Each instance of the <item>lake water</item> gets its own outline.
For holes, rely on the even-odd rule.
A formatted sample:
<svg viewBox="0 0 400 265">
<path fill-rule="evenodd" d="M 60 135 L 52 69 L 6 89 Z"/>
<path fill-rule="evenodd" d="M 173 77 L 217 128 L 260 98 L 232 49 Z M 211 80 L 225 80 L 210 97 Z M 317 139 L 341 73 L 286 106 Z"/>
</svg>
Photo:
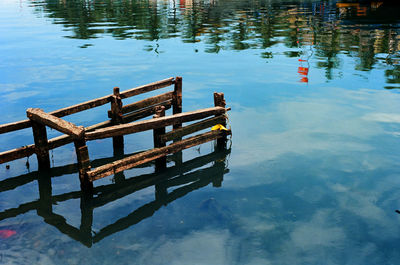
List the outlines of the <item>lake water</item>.
<svg viewBox="0 0 400 265">
<path fill-rule="evenodd" d="M 109 94 L 116 85 L 123 90 L 173 76 L 183 76 L 183 110 L 188 111 L 213 106 L 212 92 L 225 92 L 233 135 L 227 151 L 213 151 L 213 144 L 207 144 L 183 152 L 184 165 L 175 167 L 171 157 L 166 181 L 158 181 L 152 166 L 133 169 L 94 183 L 97 188 L 96 201 L 87 203 L 80 195 L 73 144 L 52 151 L 52 184 L 37 169 L 35 156 L 0 165 L 0 264 L 400 264 L 400 215 L 396 212 L 400 206 L 400 7 L 388 1 L 353 3 L 342 1 L 183 0 L 177 1 L 105 0 L 0 0 L 0 124 L 26 119 L 26 108 L 39 107 L 49 111 Z M 1 151 L 33 143 L 31 131 L 27 130 L 0 135 Z M 126 137 L 126 154 L 152 147 L 151 132 Z M 111 140 L 89 143 L 90 155 L 100 163 L 113 155 Z M 67 118 L 73 122 L 84 125 L 105 120 L 106 106 Z M 157 185 L 137 186 L 140 179 L 153 179 Z"/>
</svg>

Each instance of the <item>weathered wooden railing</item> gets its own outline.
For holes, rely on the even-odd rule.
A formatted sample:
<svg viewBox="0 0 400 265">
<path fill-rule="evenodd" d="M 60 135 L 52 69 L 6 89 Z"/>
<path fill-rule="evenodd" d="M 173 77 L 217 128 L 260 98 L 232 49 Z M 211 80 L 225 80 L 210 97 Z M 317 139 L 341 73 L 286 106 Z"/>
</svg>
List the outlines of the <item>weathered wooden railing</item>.
<svg viewBox="0 0 400 265">
<path fill-rule="evenodd" d="M 230 134 L 230 130 L 217 130 L 190 137 L 182 140 L 184 136 L 203 130 L 217 124 L 226 125 L 226 113 L 225 102 L 223 93 L 214 93 L 214 107 L 190 112 L 182 113 L 182 78 L 177 77 L 167 79 L 143 86 L 120 92 L 118 88 L 114 88 L 114 94 L 48 113 L 40 109 L 27 109 L 28 120 L 8 124 L 0 125 L 0 133 L 9 132 L 26 128 L 32 127 L 35 144 L 0 153 L 0 164 L 34 154 L 37 156 L 39 169 L 46 169 L 50 168 L 49 150 L 69 143 L 74 142 L 78 162 L 79 174 L 82 189 L 93 190 L 93 181 L 151 161 L 156 160 L 156 169 L 166 168 L 166 155 L 171 154 L 218 138 L 218 145 L 225 145 L 227 135 Z M 92 169 L 86 141 L 112 137 L 114 150 L 123 150 L 123 136 L 153 129 L 154 148 Z M 103 105 L 111 102 L 111 110 L 107 112 L 110 120 L 84 128 L 59 118 L 67 115 Z M 174 90 L 166 93 L 148 98 L 128 105 L 123 106 L 122 99 L 169 86 L 174 84 Z M 49 140 L 47 138 L 46 126 L 66 134 Z M 173 115 L 165 116 L 165 110 L 173 106 Z M 136 121 L 154 114 L 153 119 Z M 172 131 L 166 133 L 166 126 L 174 126 Z M 182 127 L 182 123 L 196 122 Z M 166 143 L 173 140 L 174 142 L 168 145 Z"/>
<path fill-rule="evenodd" d="M 114 88 L 114 94 L 105 96 L 68 107 L 47 113 L 59 118 L 111 103 L 112 119 L 85 128 L 86 133 L 87 132 L 119 123 L 121 117 L 124 122 L 134 121 L 154 114 L 154 106 L 161 105 L 165 106 L 170 109 L 173 104 L 174 113 L 178 113 L 182 108 L 182 78 L 178 77 L 174 78 L 170 78 L 149 84 L 130 89 L 119 94 L 119 88 Z M 124 113 L 118 111 L 122 108 L 122 99 L 138 95 L 155 90 L 167 87 L 174 84 L 174 90 L 171 97 L 164 101 L 156 96 L 154 101 L 148 101 L 138 106 L 142 108 L 140 111 L 135 111 L 135 108 L 131 108 L 132 112 L 130 114 L 126 109 Z M 4 163 L 39 153 L 39 148 L 33 144 L 0 153 L 0 163 Z M 30 119 L 21 121 L 0 125 L 0 134 L 7 133 L 32 127 Z M 54 149 L 73 142 L 73 138 L 68 135 L 61 135 L 61 136 L 49 139 L 47 145 L 48 150 Z M 119 143 L 120 147 L 124 143 Z"/>
</svg>

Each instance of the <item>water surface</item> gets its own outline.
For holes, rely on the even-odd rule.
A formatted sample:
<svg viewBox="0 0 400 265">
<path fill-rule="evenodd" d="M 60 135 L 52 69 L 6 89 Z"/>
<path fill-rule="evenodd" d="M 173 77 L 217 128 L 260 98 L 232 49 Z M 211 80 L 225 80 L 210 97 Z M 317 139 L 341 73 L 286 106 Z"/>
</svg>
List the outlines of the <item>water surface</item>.
<svg viewBox="0 0 400 265">
<path fill-rule="evenodd" d="M 400 7 L 389 2 L 301 1 L 247 1 L 225 0 L 206 1 L 64 0 L 2 0 L 0 4 L 0 70 L 1 124 L 26 118 L 25 109 L 36 106 L 49 111 L 112 93 L 112 87 L 119 86 L 122 90 L 173 76 L 183 76 L 183 111 L 212 106 L 212 92 L 224 92 L 230 108 L 229 119 L 233 133 L 231 148 L 224 152 L 214 152 L 212 143 L 183 152 L 184 166 L 175 168 L 172 156 L 168 171 L 161 181 L 152 166 L 136 169 L 99 181 L 95 205 L 86 204 L 80 193 L 73 146 L 69 145 L 52 151 L 52 189 L 43 174 L 37 172 L 35 157 L 1 165 L 0 230 L 14 230 L 16 234 L 0 240 L 0 260 L 2 264 L 343 264 L 400 264 L 400 215 L 394 211 L 400 208 L 400 170 L 399 164 L 400 150 Z M 2 151 L 32 143 L 31 130 L 1 135 Z M 102 140 L 89 145 L 91 156 L 100 163 L 113 156 L 111 140 Z M 127 137 L 126 154 L 152 147 L 152 135 L 146 133 Z M 104 120 L 107 107 L 69 117 L 70 121 L 84 125 Z M 140 187 L 140 179 L 151 179 L 156 186 Z"/>
</svg>

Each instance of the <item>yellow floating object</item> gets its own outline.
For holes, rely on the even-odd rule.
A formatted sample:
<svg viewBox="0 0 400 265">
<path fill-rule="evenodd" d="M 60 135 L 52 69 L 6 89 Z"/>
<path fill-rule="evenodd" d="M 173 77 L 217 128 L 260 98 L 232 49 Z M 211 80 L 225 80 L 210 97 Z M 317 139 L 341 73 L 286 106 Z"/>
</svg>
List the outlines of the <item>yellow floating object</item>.
<svg viewBox="0 0 400 265">
<path fill-rule="evenodd" d="M 228 131 L 228 129 L 223 126 L 224 125 L 218 124 L 214 126 L 210 129 L 213 131 L 214 130 L 224 130 Z"/>
</svg>

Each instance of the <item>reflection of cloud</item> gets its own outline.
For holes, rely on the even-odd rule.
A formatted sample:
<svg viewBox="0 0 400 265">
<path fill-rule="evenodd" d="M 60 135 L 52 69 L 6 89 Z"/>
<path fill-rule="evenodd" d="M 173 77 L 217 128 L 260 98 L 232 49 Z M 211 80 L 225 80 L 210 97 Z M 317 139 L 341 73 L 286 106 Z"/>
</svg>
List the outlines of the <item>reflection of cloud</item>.
<svg viewBox="0 0 400 265">
<path fill-rule="evenodd" d="M 24 98 L 28 98 L 36 95 L 40 93 L 37 91 L 23 91 L 19 92 L 15 92 L 9 93 L 5 95 L 1 96 L 8 101 L 16 101 Z"/>
<path fill-rule="evenodd" d="M 336 154 L 354 152 L 368 152 L 374 148 L 370 141 L 372 137 L 383 133 L 383 129 L 380 124 L 373 122 L 378 118 L 382 119 L 382 115 L 377 114 L 366 116 L 365 112 L 373 110 L 380 111 L 392 108 L 383 102 L 392 101 L 391 97 L 375 96 L 368 97 L 369 91 L 364 91 L 365 95 L 354 95 L 354 92 L 340 89 L 333 89 L 337 97 L 333 98 L 320 91 L 311 98 L 298 97 L 289 101 L 280 101 L 264 108 L 253 108 L 234 106 L 230 116 L 233 132 L 234 151 L 232 156 L 231 165 L 236 166 L 245 166 L 250 164 L 274 159 L 283 154 L 292 153 L 303 155 L 309 154 L 314 151 Z M 390 115 L 391 120 L 400 120 L 400 116 Z M 374 121 L 364 117 L 375 117 Z M 386 121 L 390 117 L 384 116 Z M 365 104 L 369 108 L 364 108 Z"/>
<path fill-rule="evenodd" d="M 206 230 L 204 231 L 197 231 L 190 233 L 179 239 L 166 239 L 159 245 L 152 249 L 144 255 L 142 264 L 196 264 L 233 264 L 232 257 L 233 259 L 235 253 L 230 247 L 231 234 L 226 230 L 218 231 L 210 230 Z"/>
<path fill-rule="evenodd" d="M 371 113 L 373 114 L 368 114 L 363 117 L 365 120 L 372 121 L 388 123 L 400 123 L 400 114 L 392 113 Z"/>
<path fill-rule="evenodd" d="M 318 212 L 313 218 L 310 222 L 299 224 L 294 230 L 291 234 L 291 239 L 294 247 L 304 251 L 313 251 L 317 248 L 330 247 L 334 247 L 343 242 L 346 238 L 345 234 L 342 228 L 338 227 L 331 227 L 327 224 L 325 219 L 328 217 L 326 212 Z"/>
</svg>

